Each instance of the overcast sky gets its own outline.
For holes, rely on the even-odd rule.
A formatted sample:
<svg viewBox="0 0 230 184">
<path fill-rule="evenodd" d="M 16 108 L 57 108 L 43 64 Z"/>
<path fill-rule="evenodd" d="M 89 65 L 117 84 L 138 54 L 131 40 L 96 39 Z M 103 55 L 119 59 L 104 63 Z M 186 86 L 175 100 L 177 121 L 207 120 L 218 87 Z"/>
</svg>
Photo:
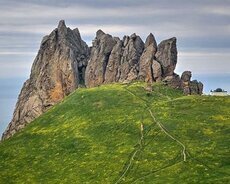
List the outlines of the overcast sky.
<svg viewBox="0 0 230 184">
<path fill-rule="evenodd" d="M 180 73 L 186 70 L 192 70 L 194 78 L 203 79 L 206 91 L 215 87 L 222 87 L 226 89 L 230 89 L 229 83 L 230 79 L 230 0 L 137 0 L 67 0 L 63 1 L 55 0 L 0 0 L 0 100 L 11 99 L 11 101 L 0 102 L 0 122 L 8 120 L 12 113 L 13 105 L 8 108 L 9 104 L 14 104 L 19 91 L 24 80 L 29 77 L 30 69 L 33 61 L 39 48 L 40 42 L 43 36 L 49 34 L 57 25 L 59 20 L 64 19 L 68 27 L 73 28 L 78 27 L 84 40 L 91 46 L 91 41 L 95 36 L 95 32 L 100 29 L 115 36 L 123 37 L 123 35 L 130 35 L 134 32 L 141 36 L 145 40 L 146 36 L 151 32 L 154 34 L 158 43 L 162 40 L 172 37 L 177 36 L 179 56 L 176 72 Z"/>
<path fill-rule="evenodd" d="M 0 62 L 1 66 L 0 71 L 0 77 L 22 77 L 29 75 L 30 67 L 39 47 L 40 42 L 43 36 L 50 33 L 57 25 L 60 19 L 65 19 L 67 26 L 73 28 L 78 27 L 84 40 L 90 45 L 96 31 L 101 29 L 110 34 L 121 37 L 125 34 L 129 35 L 136 31 L 144 40 L 150 31 L 154 34 L 158 42 L 164 39 L 174 36 L 178 38 L 178 42 L 179 58 L 177 70 L 179 73 L 186 69 L 191 70 L 195 73 L 230 73 L 230 51 L 230 0 L 193 0 L 189 1 L 181 0 L 109 0 L 86 0 L 82 1 L 74 0 L 67 0 L 63 1 L 53 0 L 0 0 Z"/>
</svg>

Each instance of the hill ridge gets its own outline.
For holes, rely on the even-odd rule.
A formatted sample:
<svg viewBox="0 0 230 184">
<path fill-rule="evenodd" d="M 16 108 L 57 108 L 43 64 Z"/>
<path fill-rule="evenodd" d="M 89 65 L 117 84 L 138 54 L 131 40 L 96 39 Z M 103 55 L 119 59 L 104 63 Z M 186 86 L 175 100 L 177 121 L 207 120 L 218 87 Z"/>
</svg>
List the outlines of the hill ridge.
<svg viewBox="0 0 230 184">
<path fill-rule="evenodd" d="M 177 40 L 175 37 L 162 41 L 157 45 L 154 35 L 151 32 L 144 43 L 140 37 L 134 33 L 121 39 L 105 33 L 101 30 L 97 31 L 96 36 L 90 48 L 82 39 L 78 29 L 71 29 L 65 25 L 65 21 L 61 20 L 56 28 L 48 35 L 43 38 L 40 48 L 32 66 L 30 78 L 25 82 L 19 95 L 12 119 L 2 136 L 3 140 L 8 138 L 25 127 L 25 126 L 45 112 L 51 107 L 59 102 L 66 96 L 81 87 L 93 87 L 104 84 L 120 82 L 121 83 L 128 83 L 137 80 L 146 82 L 150 84 L 162 81 L 167 85 L 180 89 L 186 94 L 197 94 L 201 95 L 203 90 L 203 84 L 195 80 L 191 81 L 192 76 L 190 71 L 186 71 L 180 76 L 174 72 L 177 62 Z"/>
</svg>

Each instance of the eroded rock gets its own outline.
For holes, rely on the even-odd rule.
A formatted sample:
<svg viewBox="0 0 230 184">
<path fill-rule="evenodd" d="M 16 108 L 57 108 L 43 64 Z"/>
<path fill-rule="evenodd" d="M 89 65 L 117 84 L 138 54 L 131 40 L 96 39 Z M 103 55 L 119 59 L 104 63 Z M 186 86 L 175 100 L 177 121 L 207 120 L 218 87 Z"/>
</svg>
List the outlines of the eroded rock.
<svg viewBox="0 0 230 184">
<path fill-rule="evenodd" d="M 154 60 L 152 62 L 152 68 L 153 80 L 157 82 L 158 82 L 162 80 L 162 69 L 161 65 L 158 61 Z"/>
<path fill-rule="evenodd" d="M 160 71 L 156 71 L 159 69 L 159 65 L 158 67 L 155 62 L 153 63 L 154 58 L 157 51 L 157 46 L 155 38 L 152 33 L 147 38 L 145 44 L 145 48 L 140 58 L 139 69 L 139 79 L 143 81 L 150 82 L 152 83 L 154 79 L 153 78 L 153 67 L 155 70 L 155 74 L 159 72 Z"/>
<path fill-rule="evenodd" d="M 202 95 L 203 91 L 203 84 L 200 82 L 199 82 L 196 80 L 191 81 L 192 74 L 191 71 L 184 71 L 182 74 L 181 78 L 182 82 L 182 88 L 184 92 L 185 95 L 198 95 L 196 94 Z"/>
<path fill-rule="evenodd" d="M 109 83 L 118 82 L 119 78 L 119 68 L 122 55 L 123 51 L 122 45 L 123 47 L 123 42 L 121 40 L 117 40 L 117 42 L 115 46 L 114 46 L 110 56 L 109 55 L 109 60 L 107 66 L 105 74 L 105 83 Z"/>
<path fill-rule="evenodd" d="M 107 64 L 108 64 L 110 55 L 112 50 L 116 43 L 115 39 L 110 35 L 109 34 L 105 34 L 103 31 L 99 30 L 96 34 L 96 37 L 93 42 L 93 46 L 91 50 L 91 53 L 87 68 L 86 67 L 85 83 L 87 87 L 92 87 L 100 85 L 105 81 L 105 76 Z"/>
<path fill-rule="evenodd" d="M 175 74 L 173 74 L 173 75 L 165 77 L 163 80 L 163 82 L 167 85 L 172 87 L 176 89 L 181 89 L 181 79 L 179 75 Z"/>
<path fill-rule="evenodd" d="M 177 62 L 177 54 L 176 39 L 174 36 L 173 38 L 166 40 L 162 41 L 158 46 L 158 50 L 156 54 L 156 60 L 161 64 L 163 71 L 162 70 L 163 76 L 163 77 L 170 76 L 172 76 L 174 72 Z"/>
<path fill-rule="evenodd" d="M 129 37 L 126 36 L 123 40 L 124 40 L 124 46 L 123 53 L 121 59 L 119 70 L 119 82 L 130 81 L 136 80 L 138 78 L 139 68 L 139 60 L 141 56 L 144 49 L 144 44 L 140 37 L 138 36 L 134 33 Z"/>
<path fill-rule="evenodd" d="M 84 84 L 84 71 L 88 61 L 89 51 L 87 44 L 82 40 L 78 29 L 72 30 L 66 27 L 64 21 L 60 21 L 57 29 L 53 30 L 51 34 L 43 38 L 39 51 L 34 61 L 32 68 L 30 77 L 24 84 L 18 99 L 12 120 L 3 134 L 2 139 L 8 138 L 21 129 L 52 106 L 60 101 L 67 95 L 74 91 L 81 83 Z"/>
</svg>

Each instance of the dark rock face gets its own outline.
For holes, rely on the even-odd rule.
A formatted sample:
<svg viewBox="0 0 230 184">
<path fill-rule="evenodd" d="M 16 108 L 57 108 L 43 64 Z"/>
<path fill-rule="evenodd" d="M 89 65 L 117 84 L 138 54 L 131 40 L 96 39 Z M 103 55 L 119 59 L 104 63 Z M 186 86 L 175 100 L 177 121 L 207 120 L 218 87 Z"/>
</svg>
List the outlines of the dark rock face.
<svg viewBox="0 0 230 184">
<path fill-rule="evenodd" d="M 179 75 L 175 74 L 173 74 L 173 75 L 165 77 L 163 81 L 165 84 L 166 85 L 170 86 L 176 89 L 181 89 L 181 79 Z"/>
<path fill-rule="evenodd" d="M 72 29 L 66 27 L 64 21 L 60 21 L 57 29 L 53 30 L 51 34 L 43 39 L 38 53 L 34 61 L 31 72 L 30 78 L 25 82 L 18 99 L 12 120 L 5 131 L 2 137 L 4 139 L 8 138 L 21 129 L 52 106 L 61 100 L 67 95 L 74 91 L 78 86 L 84 83 L 85 68 L 86 68 L 89 55 L 89 49 L 85 42 L 82 40 L 78 29 L 70 30 Z"/>
<path fill-rule="evenodd" d="M 12 120 L 1 138 L 6 139 L 10 137 L 55 104 L 61 101 L 64 97 L 72 92 L 80 86 L 92 87 L 107 83 L 122 82 L 130 82 L 134 80 L 141 80 L 147 82 L 150 87 L 152 82 L 163 82 L 167 85 L 183 90 L 185 94 L 202 94 L 203 88 L 203 84 L 195 80 L 191 82 L 191 71 L 185 71 L 181 77 L 174 72 L 177 62 L 177 55 L 176 38 L 172 38 L 161 42 L 158 46 L 152 33 L 149 35 L 144 44 L 140 37 L 134 33 L 130 36 L 124 36 L 123 40 L 105 33 L 101 30 L 97 31 L 91 50 L 81 38 L 80 34 L 78 29 L 71 29 L 66 27 L 64 21 L 60 21 L 58 27 L 52 31 L 50 35 L 44 37 L 41 43 L 40 49 L 34 61 L 31 72 L 30 78 L 25 82 L 18 99 Z"/>
<path fill-rule="evenodd" d="M 93 43 L 93 47 L 91 51 L 90 59 L 88 65 L 86 69 L 86 87 L 92 87 L 97 86 L 104 83 L 121 82 L 128 82 L 137 79 L 139 70 L 139 60 L 144 48 L 144 44 L 140 37 L 135 34 L 130 36 L 125 36 L 122 42 L 119 38 L 115 38 L 110 35 L 103 33 L 101 30 L 99 36 L 97 35 Z"/>
<path fill-rule="evenodd" d="M 139 66 L 139 60 L 142 53 L 144 49 L 144 44 L 140 37 L 138 36 L 135 33 L 130 36 L 125 36 L 123 40 L 124 42 L 123 54 L 122 55 L 119 68 L 119 82 L 126 82 L 135 80 L 138 78 Z"/>
<path fill-rule="evenodd" d="M 110 56 L 109 59 L 106 70 L 105 77 L 105 83 L 109 83 L 118 82 L 119 80 L 119 70 L 121 58 L 122 58 L 123 50 L 122 45 L 123 47 L 123 42 L 121 40 L 117 40 L 117 42 L 115 46 L 114 46 Z"/>
<path fill-rule="evenodd" d="M 162 80 L 162 69 L 161 65 L 158 61 L 154 60 L 152 62 L 152 69 L 153 77 L 154 81 L 159 82 Z"/>
<path fill-rule="evenodd" d="M 198 88 L 198 84 L 197 80 L 194 80 L 190 82 L 189 86 L 190 90 L 190 94 L 193 95 L 197 94 L 199 90 Z"/>
<path fill-rule="evenodd" d="M 177 54 L 176 39 L 174 36 L 173 38 L 166 40 L 162 41 L 158 46 L 158 50 L 156 54 L 156 60 L 161 64 L 163 71 L 163 75 L 164 77 L 173 75 L 177 62 Z"/>
<path fill-rule="evenodd" d="M 198 82 L 197 86 L 198 84 L 198 93 L 196 94 L 202 95 L 203 93 L 203 83 L 202 82 Z"/>
<path fill-rule="evenodd" d="M 191 79 L 192 75 L 191 71 L 184 71 L 181 76 L 181 80 L 184 82 L 189 82 Z"/>
<path fill-rule="evenodd" d="M 188 95 L 191 94 L 190 86 L 190 82 L 192 75 L 190 71 L 184 71 L 181 76 L 182 83 L 182 87 L 184 92 L 184 94 Z"/>
<path fill-rule="evenodd" d="M 198 80 L 194 80 L 190 82 L 190 87 L 189 85 L 190 89 L 190 94 L 193 95 L 198 95 L 196 94 L 202 95 L 203 89 L 203 84 L 202 83 L 197 81 Z"/>
<path fill-rule="evenodd" d="M 139 70 L 139 79 L 148 82 L 153 82 L 154 78 L 153 73 L 153 68 L 155 71 L 155 76 L 156 76 L 158 72 L 157 71 L 158 67 L 155 62 L 153 67 L 152 69 L 153 62 L 155 55 L 155 54 L 157 50 L 157 46 L 156 41 L 153 35 L 151 33 L 147 38 L 145 44 L 145 48 L 142 54 L 140 59 Z"/>
<path fill-rule="evenodd" d="M 100 30 L 98 31 L 97 32 L 96 37 L 93 43 L 93 47 L 92 48 L 89 62 L 86 70 L 85 81 L 87 83 L 85 83 L 87 87 L 92 87 L 97 86 L 103 83 L 105 79 L 105 75 L 106 69 L 109 59 L 109 57 L 113 48 L 116 43 L 116 42 L 112 36 L 108 34 L 106 34 L 102 31 Z"/>
</svg>

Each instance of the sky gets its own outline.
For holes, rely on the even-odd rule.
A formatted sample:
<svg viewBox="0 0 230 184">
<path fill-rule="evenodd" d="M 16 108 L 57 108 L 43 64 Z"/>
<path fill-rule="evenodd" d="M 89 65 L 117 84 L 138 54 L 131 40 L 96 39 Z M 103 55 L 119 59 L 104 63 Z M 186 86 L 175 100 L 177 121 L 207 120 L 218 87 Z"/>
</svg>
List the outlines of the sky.
<svg viewBox="0 0 230 184">
<path fill-rule="evenodd" d="M 134 32 L 139 35 L 145 40 L 148 34 L 152 31 L 158 43 L 164 39 L 172 37 L 177 37 L 178 54 L 178 61 L 176 72 L 180 74 L 187 69 L 193 72 L 193 78 L 203 82 L 204 84 L 204 92 L 207 93 L 212 89 L 220 87 L 230 92 L 230 0 L 82 0 L 21 0 L 0 0 L 0 135 L 3 131 L 12 117 L 14 107 L 23 82 L 29 77 L 31 66 L 39 48 L 40 43 L 43 37 L 51 32 L 57 25 L 60 19 L 64 19 L 68 27 L 73 28 L 78 27 L 83 39 L 91 46 L 91 41 L 95 36 L 96 30 L 101 29 L 105 32 L 122 38 L 125 35 L 130 35 Z"/>
</svg>

